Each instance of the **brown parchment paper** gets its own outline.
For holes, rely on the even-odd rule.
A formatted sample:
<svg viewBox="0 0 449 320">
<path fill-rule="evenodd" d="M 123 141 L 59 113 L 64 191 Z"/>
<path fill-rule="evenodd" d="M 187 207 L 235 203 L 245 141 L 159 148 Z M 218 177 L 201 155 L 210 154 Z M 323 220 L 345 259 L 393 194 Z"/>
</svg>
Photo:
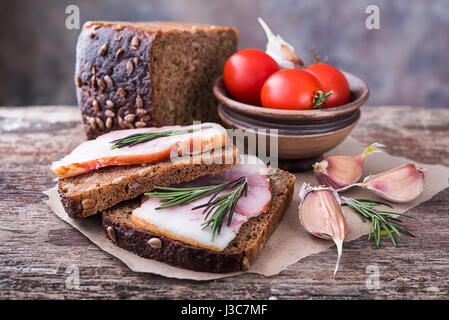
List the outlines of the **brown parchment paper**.
<svg viewBox="0 0 449 320">
<path fill-rule="evenodd" d="M 303 182 L 310 182 L 313 186 L 317 184 L 312 172 L 297 173 L 294 198 L 280 225 L 266 244 L 259 257 L 247 272 L 262 274 L 266 276 L 276 275 L 289 265 L 297 262 L 308 255 L 319 253 L 334 245 L 332 241 L 327 241 L 315 238 L 310 235 L 303 230 L 298 219 L 298 211 L 299 201 L 298 192 Z M 56 215 L 77 229 L 101 249 L 119 259 L 135 272 L 147 272 L 174 278 L 198 280 L 209 280 L 237 275 L 243 272 L 221 274 L 196 272 L 175 267 L 156 261 L 142 258 L 116 246 L 105 237 L 98 218 L 94 217 L 82 220 L 74 220 L 68 217 L 60 201 L 56 186 L 44 192 L 49 198 L 45 202 Z M 412 203 L 404 204 L 393 204 L 393 211 L 402 213 L 428 199 L 448 186 L 449 168 L 441 165 L 432 165 L 418 164 L 428 169 L 425 179 L 425 190 L 421 196 Z M 412 161 L 405 158 L 392 156 L 384 152 L 369 155 L 366 161 L 363 177 L 391 169 Z M 363 223 L 360 218 L 347 207 L 343 207 L 344 212 L 350 231 L 347 242 L 368 234 L 369 230 L 369 223 Z M 360 153 L 366 146 L 349 137 L 340 145 L 327 154 L 350 155 Z M 374 194 L 360 188 L 345 192 L 344 196 L 370 199 L 378 199 Z M 339 267 L 344 269 L 344 253 Z M 332 275 L 333 270 L 329 270 L 329 274 Z M 407 237 L 400 240 L 407 241 Z"/>
</svg>

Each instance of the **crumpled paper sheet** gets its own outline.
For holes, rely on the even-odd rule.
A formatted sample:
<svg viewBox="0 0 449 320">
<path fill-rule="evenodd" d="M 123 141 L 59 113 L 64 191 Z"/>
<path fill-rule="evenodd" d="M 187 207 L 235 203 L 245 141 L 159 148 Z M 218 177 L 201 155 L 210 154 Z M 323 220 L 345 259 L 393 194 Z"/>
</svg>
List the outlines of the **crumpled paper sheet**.
<svg viewBox="0 0 449 320">
<path fill-rule="evenodd" d="M 298 192 L 303 182 L 308 182 L 314 185 L 318 185 L 312 172 L 297 173 L 294 198 L 282 221 L 265 246 L 257 260 L 247 272 L 271 276 L 279 273 L 288 266 L 297 262 L 308 255 L 319 253 L 334 245 L 332 241 L 321 240 L 312 236 L 304 231 L 298 219 L 298 211 L 299 201 Z M 68 217 L 60 201 L 57 188 L 54 187 L 44 192 L 50 198 L 44 201 L 55 214 L 81 232 L 101 249 L 122 261 L 132 270 L 136 272 L 148 272 L 172 278 L 199 280 L 209 280 L 238 275 L 245 272 L 227 273 L 223 274 L 196 272 L 175 267 L 156 261 L 140 257 L 116 246 L 106 238 L 97 219 L 74 220 Z M 417 164 L 428 169 L 425 179 L 425 189 L 422 195 L 412 203 L 404 204 L 393 204 L 393 211 L 402 213 L 429 199 L 448 186 L 449 168 L 441 165 L 433 165 Z M 367 156 L 363 177 L 382 172 L 412 161 L 408 159 L 394 156 L 382 152 Z M 343 209 L 350 231 L 349 235 L 345 241 L 350 241 L 368 234 L 370 224 L 364 222 L 346 206 Z M 341 144 L 328 153 L 336 155 L 352 155 L 361 152 L 366 146 L 349 137 Z M 344 193 L 347 197 L 371 199 L 380 199 L 368 191 L 358 188 Z M 344 255 L 340 264 L 344 264 Z M 407 241 L 406 237 L 401 241 Z"/>
</svg>

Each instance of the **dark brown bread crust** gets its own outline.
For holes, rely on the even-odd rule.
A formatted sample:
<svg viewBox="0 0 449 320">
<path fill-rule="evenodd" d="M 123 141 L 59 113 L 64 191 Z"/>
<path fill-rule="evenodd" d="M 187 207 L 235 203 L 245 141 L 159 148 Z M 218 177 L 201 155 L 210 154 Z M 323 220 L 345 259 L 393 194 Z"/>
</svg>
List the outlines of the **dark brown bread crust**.
<svg viewBox="0 0 449 320">
<path fill-rule="evenodd" d="M 194 180 L 202 176 L 221 172 L 235 165 L 238 161 L 238 149 L 229 144 L 223 151 L 210 155 L 209 161 L 199 161 L 201 155 L 196 155 L 191 158 L 185 157 L 174 161 L 168 160 L 157 164 L 149 165 L 115 166 L 107 167 L 77 176 L 60 179 L 58 183 L 58 191 L 65 210 L 69 216 L 74 219 L 84 218 L 111 207 L 118 203 L 138 196 L 145 192 L 153 190 L 154 186 L 166 186 Z"/>
<path fill-rule="evenodd" d="M 125 28 L 119 31 L 112 27 L 102 27 L 98 28 L 94 26 L 89 28 L 82 28 L 77 45 L 77 52 L 75 78 L 76 91 L 78 103 L 81 110 L 84 127 L 88 139 L 93 139 L 102 134 L 112 130 L 134 128 L 137 122 L 145 122 L 147 126 L 153 126 L 153 107 L 150 86 L 150 70 L 149 55 L 155 35 L 136 30 Z M 134 37 L 139 38 L 139 46 L 133 49 L 131 42 Z M 139 115 L 137 115 L 137 105 L 141 106 Z"/>
<path fill-rule="evenodd" d="M 168 23 L 86 22 L 78 38 L 75 77 L 76 93 L 79 106 L 81 110 L 84 127 L 88 140 L 112 130 L 178 124 L 191 124 L 192 114 L 182 119 L 171 118 L 170 114 L 191 112 L 192 105 L 205 109 L 217 104 L 212 92 L 211 84 L 221 72 L 225 61 L 237 49 L 238 33 L 234 28 L 203 26 L 199 25 Z M 191 51 L 190 47 L 177 55 L 170 52 L 171 63 L 167 64 L 167 58 L 158 57 L 169 47 L 169 43 L 177 40 L 187 44 L 200 46 Z M 153 92 L 158 81 L 156 74 L 166 74 L 171 76 L 167 82 L 179 87 L 188 82 L 192 87 L 186 88 L 172 88 L 172 90 L 163 90 L 164 86 L 158 86 L 158 92 Z M 154 100 L 156 96 L 163 96 L 177 104 L 173 108 L 185 108 L 185 111 L 168 112 L 166 104 Z M 218 46 L 221 38 L 225 38 L 222 47 L 216 50 L 215 60 L 200 56 L 212 51 L 204 49 L 207 46 Z M 207 121 L 217 121 L 216 112 L 209 111 L 200 113 L 196 120 Z M 191 69 L 185 78 L 182 72 L 188 65 Z M 163 67 L 158 67 L 163 59 L 165 63 Z M 169 36 L 171 40 L 163 40 L 165 35 Z M 169 94 L 175 90 L 176 97 Z M 204 39 L 210 36 L 210 42 Z M 182 91 L 188 88 L 188 92 Z"/>
<path fill-rule="evenodd" d="M 176 266 L 196 271 L 220 273 L 240 271 L 245 271 L 258 257 L 266 242 L 279 224 L 291 202 L 294 190 L 295 176 L 285 171 L 273 169 L 273 173 L 270 177 L 270 183 L 272 195 L 272 199 L 269 212 L 251 219 L 244 224 L 236 237 L 223 252 L 216 252 L 193 246 L 156 234 L 140 229 L 133 224 L 130 218 L 132 210 L 139 206 L 140 198 L 127 201 L 107 210 L 102 213 L 103 220 L 102 224 L 106 235 L 109 239 L 113 238 L 116 245 L 140 256 L 164 262 Z M 148 241 L 155 238 L 161 241 L 161 248 L 153 247 L 149 245 Z"/>
</svg>

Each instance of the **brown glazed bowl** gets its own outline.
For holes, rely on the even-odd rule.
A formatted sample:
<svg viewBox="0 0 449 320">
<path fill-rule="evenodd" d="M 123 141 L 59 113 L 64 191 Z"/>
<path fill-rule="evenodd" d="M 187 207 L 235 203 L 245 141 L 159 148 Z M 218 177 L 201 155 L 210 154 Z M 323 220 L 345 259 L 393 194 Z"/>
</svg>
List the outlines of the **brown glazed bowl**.
<svg viewBox="0 0 449 320">
<path fill-rule="evenodd" d="M 218 113 L 226 128 L 248 130 L 257 132 L 257 129 L 278 129 L 278 154 L 280 161 L 285 160 L 290 163 L 287 167 L 295 170 L 295 161 L 304 159 L 307 163 L 307 159 L 316 160 L 323 154 L 341 143 L 351 132 L 360 118 L 360 107 L 365 103 L 369 96 L 369 88 L 363 80 L 347 72 L 343 72 L 348 80 L 351 91 L 350 103 L 344 105 L 327 109 L 305 110 L 292 110 L 270 109 L 242 103 L 234 99 L 225 88 L 223 78 L 219 76 L 214 85 L 213 92 L 220 102 Z M 258 138 L 269 138 L 270 132 L 266 134 L 256 133 Z"/>
</svg>

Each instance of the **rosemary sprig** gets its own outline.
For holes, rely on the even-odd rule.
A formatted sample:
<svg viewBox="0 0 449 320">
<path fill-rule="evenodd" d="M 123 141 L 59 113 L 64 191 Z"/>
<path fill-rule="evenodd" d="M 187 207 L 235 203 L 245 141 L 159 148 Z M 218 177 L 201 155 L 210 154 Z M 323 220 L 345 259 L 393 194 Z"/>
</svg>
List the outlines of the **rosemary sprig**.
<svg viewBox="0 0 449 320">
<path fill-rule="evenodd" d="M 244 195 L 246 196 L 248 185 L 247 177 L 243 176 L 227 183 L 218 183 L 214 185 L 187 188 L 177 187 L 162 187 L 156 186 L 155 189 L 165 192 L 157 192 L 145 193 L 145 195 L 156 198 L 160 198 L 163 204 L 156 208 L 157 210 L 179 205 L 184 205 L 207 196 L 212 195 L 206 203 L 192 208 L 194 210 L 204 208 L 202 214 L 206 213 L 205 222 L 201 225 L 203 229 L 211 225 L 212 235 L 212 242 L 218 232 L 218 235 L 227 215 L 227 226 L 231 224 L 233 214 L 238 201 Z M 212 216 L 208 219 L 209 215 L 213 212 Z M 230 190 L 224 193 L 222 192 Z"/>
<path fill-rule="evenodd" d="M 344 197 L 341 198 L 346 203 L 342 204 L 348 206 L 361 218 L 363 222 L 370 220 L 371 222 L 371 228 L 368 236 L 368 240 L 370 240 L 372 235 L 377 247 L 380 247 L 381 235 L 387 234 L 395 247 L 397 243 L 396 242 L 395 235 L 400 236 L 401 233 L 412 237 L 416 237 L 402 226 L 398 224 L 403 221 L 392 216 L 395 215 L 403 216 L 417 219 L 416 217 L 409 215 L 395 212 L 380 210 L 376 208 L 381 205 L 385 205 L 392 208 L 389 204 L 378 201 L 361 199 L 355 199 Z"/>
<path fill-rule="evenodd" d="M 207 203 L 193 208 L 191 209 L 194 210 L 200 208 L 205 208 L 202 214 L 206 213 L 205 221 L 211 213 L 214 212 L 210 218 L 202 224 L 203 229 L 211 225 L 212 235 L 212 241 L 214 241 L 215 235 L 217 232 L 219 235 L 225 217 L 227 216 L 227 226 L 230 226 L 235 209 L 236 206 L 239 200 L 243 195 L 246 196 L 248 188 L 248 184 L 247 177 L 239 177 L 231 187 L 232 191 L 224 194 L 218 197 L 218 193 L 214 194 Z"/>
<path fill-rule="evenodd" d="M 200 127 L 202 128 L 195 127 L 187 129 L 176 129 L 150 132 L 133 134 L 122 138 L 111 141 L 112 144 L 111 149 L 114 149 L 126 147 L 131 147 L 137 144 L 143 143 L 157 138 L 169 136 L 173 136 L 182 134 L 191 133 L 204 129 L 211 128 L 211 126 Z"/>
</svg>

